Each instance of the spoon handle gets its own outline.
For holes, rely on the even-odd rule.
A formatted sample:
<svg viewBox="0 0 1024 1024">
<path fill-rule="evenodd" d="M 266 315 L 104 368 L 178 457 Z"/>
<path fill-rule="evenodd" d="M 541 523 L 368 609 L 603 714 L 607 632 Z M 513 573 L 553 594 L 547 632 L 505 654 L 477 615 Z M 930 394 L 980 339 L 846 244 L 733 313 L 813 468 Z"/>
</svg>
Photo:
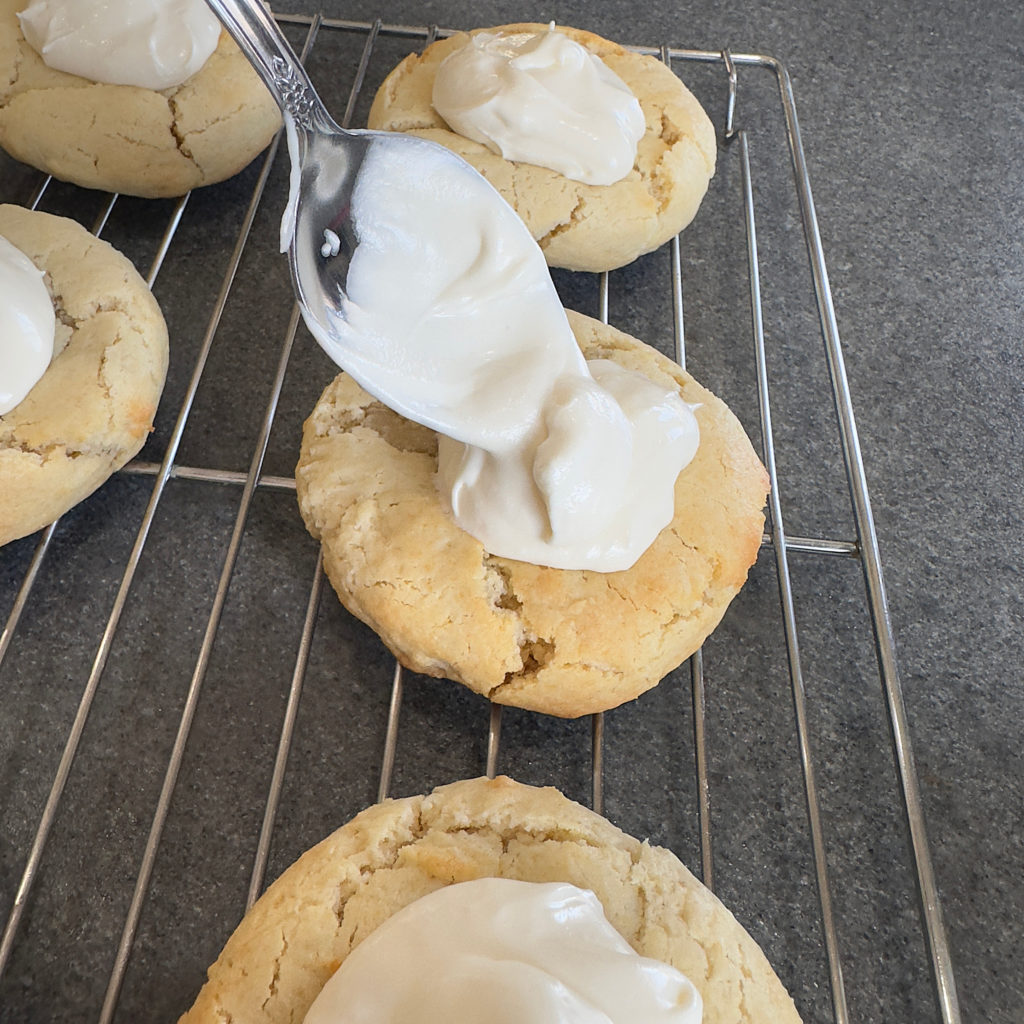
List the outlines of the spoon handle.
<svg viewBox="0 0 1024 1024">
<path fill-rule="evenodd" d="M 273 17 L 260 0 L 206 0 L 209 6 L 248 58 L 283 111 L 291 116 L 299 127 L 312 130 L 325 124 L 330 125 L 331 119 L 305 71 Z"/>
</svg>

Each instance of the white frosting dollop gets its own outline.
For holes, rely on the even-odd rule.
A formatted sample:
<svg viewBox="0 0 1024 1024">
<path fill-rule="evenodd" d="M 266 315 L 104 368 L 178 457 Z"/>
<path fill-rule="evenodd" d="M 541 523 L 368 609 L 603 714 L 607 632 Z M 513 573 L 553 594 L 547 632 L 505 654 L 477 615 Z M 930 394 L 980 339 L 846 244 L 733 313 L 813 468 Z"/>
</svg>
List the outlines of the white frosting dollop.
<svg viewBox="0 0 1024 1024">
<path fill-rule="evenodd" d="M 541 252 L 520 219 L 481 176 L 440 147 L 419 140 L 381 136 L 363 163 L 351 200 L 357 245 L 349 269 L 341 310 L 326 329 L 307 317 L 308 325 L 326 351 L 370 393 L 401 414 L 441 432 L 438 483 L 457 521 L 493 554 L 559 568 L 614 571 L 630 567 L 672 518 L 675 478 L 696 452 L 700 432 L 692 410 L 673 389 L 654 385 L 645 377 L 604 360 L 588 366 L 576 343 Z M 315 233 L 318 253 L 323 228 Z"/>
<path fill-rule="evenodd" d="M 625 177 L 633 167 L 645 126 L 642 109 L 627 85 L 598 57 L 552 26 L 546 32 L 506 34 L 478 33 L 444 60 L 437 70 L 432 97 L 433 107 L 456 133 L 481 143 L 506 159 L 548 167 L 574 180 L 595 185 L 609 185 Z"/>
<path fill-rule="evenodd" d="M 637 955 L 608 922 L 594 893 L 563 883 L 529 883 L 496 877 L 446 886 L 416 901 L 386 920 L 351 952 L 322 990 L 305 1017 L 305 1024 L 620 1024 L 701 1024 L 702 1006 L 699 993 L 685 976 L 667 964 Z"/>
<path fill-rule="evenodd" d="M 52 301 L 43 279 L 44 275 L 26 255 L 4 238 L 0 236 L 0 415 L 9 412 L 21 402 L 47 369 L 53 354 L 56 320 Z"/>
<path fill-rule="evenodd" d="M 203 0 L 34 0 L 18 15 L 24 36 L 48 66 L 98 82 L 161 90 L 177 86 L 197 72 L 215 50 L 220 34 L 220 23 Z"/>
<path fill-rule="evenodd" d="M 439 437 L 439 477 L 457 522 L 491 553 L 559 568 L 585 568 L 608 572 L 630 567 L 674 515 L 674 479 L 695 453 L 700 437 L 692 409 L 673 393 L 607 359 L 587 361 L 589 376 L 568 375 L 558 378 L 541 410 L 541 422 L 524 444 L 504 452 L 461 444 L 443 435 Z"/>
</svg>

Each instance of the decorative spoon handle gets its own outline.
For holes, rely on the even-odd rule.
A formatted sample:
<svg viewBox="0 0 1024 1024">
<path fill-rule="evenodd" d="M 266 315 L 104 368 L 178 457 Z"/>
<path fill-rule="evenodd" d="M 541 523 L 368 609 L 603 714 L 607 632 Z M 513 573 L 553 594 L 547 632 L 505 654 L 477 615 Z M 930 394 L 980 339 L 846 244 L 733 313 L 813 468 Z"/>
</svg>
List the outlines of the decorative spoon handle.
<svg viewBox="0 0 1024 1024">
<path fill-rule="evenodd" d="M 319 127 L 335 127 L 328 113 L 305 71 L 273 17 L 259 0 L 206 0 L 209 5 L 253 65 L 283 111 L 292 117 L 298 127 L 311 131 Z"/>
</svg>

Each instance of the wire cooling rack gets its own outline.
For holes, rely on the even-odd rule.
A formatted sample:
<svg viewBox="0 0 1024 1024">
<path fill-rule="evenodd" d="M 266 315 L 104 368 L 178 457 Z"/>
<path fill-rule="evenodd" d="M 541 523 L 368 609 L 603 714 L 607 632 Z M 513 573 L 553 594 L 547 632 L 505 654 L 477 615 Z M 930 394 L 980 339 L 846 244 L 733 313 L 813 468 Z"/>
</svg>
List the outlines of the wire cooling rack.
<svg viewBox="0 0 1024 1024">
<path fill-rule="evenodd" d="M 287 183 L 278 144 L 238 179 L 167 204 L 109 197 L 42 180 L 29 196 L 2 197 L 75 217 L 128 253 L 155 290 L 171 326 L 172 366 L 153 437 L 137 461 L 49 529 L 0 551 L 0 772 L 0 913 L 8 915 L 0 944 L 0 1020 L 170 1020 L 187 1007 L 228 932 L 266 884 L 301 851 L 367 803 L 486 771 L 560 786 L 630 831 L 671 846 L 732 908 L 765 949 L 808 1021 L 961 1019 L 928 849 L 864 471 L 789 75 L 770 56 L 638 47 L 670 64 L 722 119 L 718 173 L 696 223 L 664 250 L 610 275 L 554 274 L 564 302 L 665 347 L 729 401 L 758 442 L 772 481 L 767 532 L 751 579 L 704 650 L 639 701 L 581 725 L 489 706 L 455 686 L 408 675 L 326 594 L 316 548 L 297 523 L 291 472 L 301 419 L 332 372 L 302 327 L 273 238 Z M 280 19 L 345 125 L 358 123 L 376 85 L 402 54 L 436 37 L 438 29 L 294 17 Z"/>
</svg>

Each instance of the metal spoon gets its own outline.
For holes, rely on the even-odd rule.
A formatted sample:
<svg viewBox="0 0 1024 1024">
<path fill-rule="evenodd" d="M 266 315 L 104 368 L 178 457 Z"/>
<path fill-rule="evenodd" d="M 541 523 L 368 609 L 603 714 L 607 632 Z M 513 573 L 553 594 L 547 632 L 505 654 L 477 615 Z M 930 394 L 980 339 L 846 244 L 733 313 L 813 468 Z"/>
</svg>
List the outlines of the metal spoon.
<svg viewBox="0 0 1024 1024">
<path fill-rule="evenodd" d="M 538 414 L 536 396 L 550 387 L 553 350 L 558 370 L 586 371 L 541 252 L 521 219 L 477 170 L 442 145 L 401 133 L 342 129 L 333 121 L 270 14 L 258 0 L 206 0 L 255 66 L 284 112 L 292 165 L 291 198 L 282 225 L 294 288 L 309 330 L 327 354 L 365 389 L 400 414 L 467 444 L 487 448 L 528 430 Z M 479 323 L 501 323 L 500 342 L 481 345 Z M 432 327 L 445 336 L 444 345 L 429 343 Z M 525 321 L 518 314 L 532 302 L 533 313 Z M 355 251 L 374 236 L 365 253 Z"/>
</svg>

